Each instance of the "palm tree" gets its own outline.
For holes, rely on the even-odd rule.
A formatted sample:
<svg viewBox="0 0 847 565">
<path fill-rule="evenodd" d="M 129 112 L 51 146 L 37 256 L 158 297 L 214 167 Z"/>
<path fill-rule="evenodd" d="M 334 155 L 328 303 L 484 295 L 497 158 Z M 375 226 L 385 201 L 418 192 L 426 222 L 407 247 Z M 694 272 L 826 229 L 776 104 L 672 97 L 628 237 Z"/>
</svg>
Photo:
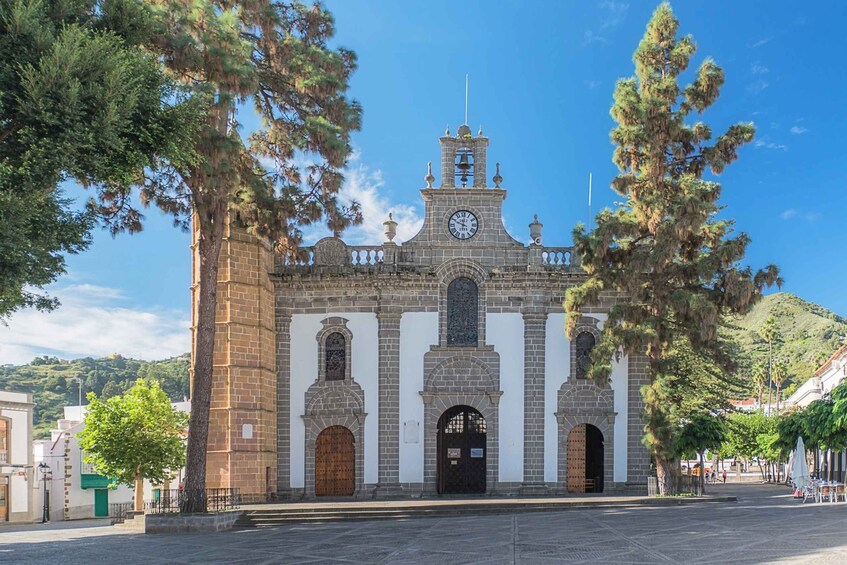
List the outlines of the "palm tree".
<svg viewBox="0 0 847 565">
<path fill-rule="evenodd" d="M 757 406 L 760 408 L 762 407 L 763 390 L 768 377 L 767 364 L 761 361 L 757 361 L 753 366 L 751 372 L 752 381 L 756 385 L 758 394 L 757 396 L 758 402 Z"/>
<path fill-rule="evenodd" d="M 773 376 L 772 374 L 773 381 L 776 387 L 776 409 L 779 413 L 780 397 L 780 393 L 782 385 L 788 376 L 788 366 L 785 360 L 779 359 L 773 363 Z"/>
<path fill-rule="evenodd" d="M 778 331 L 776 321 L 773 315 L 770 315 L 764 323 L 759 332 L 760 336 L 768 343 L 768 409 L 767 413 L 770 414 L 771 410 L 771 389 L 772 367 L 772 353 L 773 343 L 778 337 Z"/>
</svg>

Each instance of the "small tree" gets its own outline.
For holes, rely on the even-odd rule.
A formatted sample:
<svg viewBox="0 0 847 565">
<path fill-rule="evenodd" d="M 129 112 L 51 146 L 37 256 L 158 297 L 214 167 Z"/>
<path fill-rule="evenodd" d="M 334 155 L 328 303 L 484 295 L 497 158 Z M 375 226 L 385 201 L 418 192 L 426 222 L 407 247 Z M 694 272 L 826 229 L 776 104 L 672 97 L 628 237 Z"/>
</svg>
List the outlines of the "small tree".
<svg viewBox="0 0 847 565">
<path fill-rule="evenodd" d="M 726 428 L 722 419 L 705 413 L 700 413 L 691 416 L 681 429 L 677 442 L 677 450 L 679 454 L 693 452 L 698 454 L 700 465 L 700 480 L 701 492 L 705 492 L 704 466 L 704 454 L 706 450 L 718 450 L 726 439 Z"/>
<path fill-rule="evenodd" d="M 168 398 L 156 381 L 140 380 L 122 396 L 115 396 L 102 402 L 92 393 L 88 393 L 89 407 L 84 421 L 85 427 L 79 436 L 81 448 L 86 451 L 85 461 L 93 466 L 98 473 L 111 478 L 116 482 L 135 487 L 134 510 L 143 510 L 143 480 L 147 479 L 156 485 L 169 478 L 169 469 L 180 469 L 185 463 L 184 431 L 188 423 L 188 416 L 172 407 Z"/>
</svg>

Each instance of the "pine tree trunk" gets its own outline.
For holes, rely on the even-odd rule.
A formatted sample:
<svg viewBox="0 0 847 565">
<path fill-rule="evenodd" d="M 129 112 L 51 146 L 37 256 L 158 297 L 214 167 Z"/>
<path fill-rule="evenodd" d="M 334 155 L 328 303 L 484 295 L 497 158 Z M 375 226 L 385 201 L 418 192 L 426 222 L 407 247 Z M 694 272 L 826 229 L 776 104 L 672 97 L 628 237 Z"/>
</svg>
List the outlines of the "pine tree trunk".
<svg viewBox="0 0 847 565">
<path fill-rule="evenodd" d="M 672 462 L 658 457 L 656 457 L 656 467 L 658 482 L 659 494 L 668 496 L 676 494 L 676 482 L 674 474 L 672 470 Z"/>
<path fill-rule="evenodd" d="M 205 221 L 199 219 L 197 250 L 199 262 L 199 289 L 193 368 L 193 375 L 185 478 L 180 513 L 206 512 L 206 460 L 212 381 L 212 368 L 216 322 L 218 264 L 222 242 L 225 214 L 222 209 L 208 211 L 209 219 Z M 205 212 L 198 209 L 197 217 Z"/>
<path fill-rule="evenodd" d="M 143 478 L 140 473 L 136 473 L 135 480 L 134 505 L 134 511 L 144 511 L 144 501 Z"/>
</svg>

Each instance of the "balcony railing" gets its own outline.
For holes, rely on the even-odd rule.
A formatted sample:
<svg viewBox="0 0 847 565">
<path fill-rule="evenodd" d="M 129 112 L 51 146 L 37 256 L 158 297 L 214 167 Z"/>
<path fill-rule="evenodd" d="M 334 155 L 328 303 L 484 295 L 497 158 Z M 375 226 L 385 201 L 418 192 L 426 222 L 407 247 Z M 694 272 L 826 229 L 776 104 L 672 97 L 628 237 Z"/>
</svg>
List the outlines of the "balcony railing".
<svg viewBox="0 0 847 565">
<path fill-rule="evenodd" d="M 0 464 L 7 464 L 8 462 L 8 452 L 6 451 L 0 451 Z"/>
</svg>

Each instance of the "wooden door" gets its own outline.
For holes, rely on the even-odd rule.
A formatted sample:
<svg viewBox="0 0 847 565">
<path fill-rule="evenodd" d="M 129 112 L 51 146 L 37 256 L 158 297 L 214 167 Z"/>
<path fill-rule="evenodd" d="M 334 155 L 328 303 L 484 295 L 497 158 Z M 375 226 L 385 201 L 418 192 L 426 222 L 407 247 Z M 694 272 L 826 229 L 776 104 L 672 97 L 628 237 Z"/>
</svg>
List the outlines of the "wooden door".
<svg viewBox="0 0 847 565">
<path fill-rule="evenodd" d="M 332 426 L 323 430 L 317 437 L 315 451 L 315 496 L 350 496 L 354 494 L 355 488 L 355 455 L 354 438 L 352 432 L 344 426 Z"/>
<path fill-rule="evenodd" d="M 571 493 L 585 493 L 586 465 L 586 424 L 581 424 L 574 427 L 568 435 L 567 444 L 567 490 Z"/>
<path fill-rule="evenodd" d="M 8 520 L 8 477 L 0 477 L 0 522 Z"/>
<path fill-rule="evenodd" d="M 439 420 L 437 445 L 438 453 L 438 465 L 437 488 L 439 494 L 469 494 L 486 492 L 486 439 L 487 435 L 486 422 L 483 416 L 473 408 L 465 406 L 458 406 L 446 411 Z"/>
</svg>

